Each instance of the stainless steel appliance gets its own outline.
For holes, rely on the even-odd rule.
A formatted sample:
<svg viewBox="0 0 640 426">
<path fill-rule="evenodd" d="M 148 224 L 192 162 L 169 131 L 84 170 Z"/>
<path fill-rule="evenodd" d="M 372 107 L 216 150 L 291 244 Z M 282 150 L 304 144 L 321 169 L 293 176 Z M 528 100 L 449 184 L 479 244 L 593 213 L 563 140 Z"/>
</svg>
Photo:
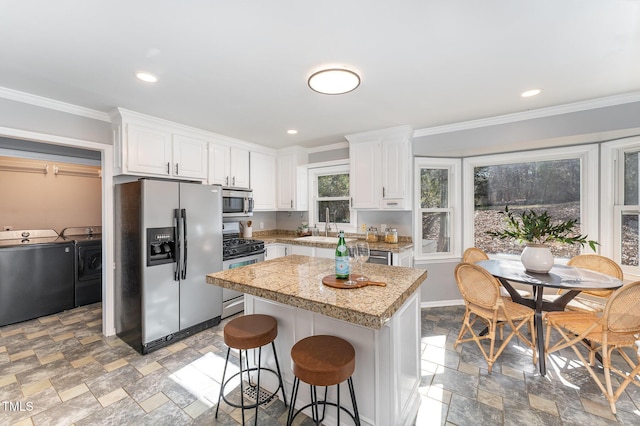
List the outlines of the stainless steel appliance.
<svg viewBox="0 0 640 426">
<path fill-rule="evenodd" d="M 251 239 L 240 239 L 240 222 L 228 222 L 223 224 L 223 270 L 231 269 L 259 262 L 264 261 L 264 257 L 265 249 L 263 241 Z M 240 292 L 227 289 L 223 289 L 223 298 L 222 319 L 243 311 L 244 309 L 244 294 Z"/>
<path fill-rule="evenodd" d="M 139 181 L 115 185 L 116 248 L 115 303 L 116 333 L 135 349 L 144 354 L 219 323 L 222 309 L 222 288 L 206 283 L 206 274 L 222 270 L 222 187 L 194 183 L 143 179 Z"/>
<path fill-rule="evenodd" d="M 19 322 L 63 311 L 74 307 L 74 243 L 63 239 L 52 229 L 44 230 L 0 231 L 0 326 Z"/>
<path fill-rule="evenodd" d="M 253 215 L 253 193 L 251 189 L 229 188 L 223 188 L 223 217 L 245 217 Z"/>
<path fill-rule="evenodd" d="M 75 250 L 74 283 L 74 305 L 76 307 L 99 302 L 102 300 L 102 226 L 85 226 L 83 227 L 69 227 L 64 229 L 61 233 L 61 237 L 68 241 L 73 241 Z"/>
<path fill-rule="evenodd" d="M 390 251 L 376 250 L 370 250 L 370 255 L 367 263 L 381 264 L 386 265 L 392 265 L 392 254 Z"/>
</svg>

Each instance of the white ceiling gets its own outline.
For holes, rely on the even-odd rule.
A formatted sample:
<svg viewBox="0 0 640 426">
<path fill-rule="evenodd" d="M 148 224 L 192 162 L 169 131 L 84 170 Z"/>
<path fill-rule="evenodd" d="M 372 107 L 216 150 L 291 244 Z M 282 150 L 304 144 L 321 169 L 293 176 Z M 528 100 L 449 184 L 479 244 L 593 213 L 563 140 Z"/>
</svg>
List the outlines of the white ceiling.
<svg viewBox="0 0 640 426">
<path fill-rule="evenodd" d="M 99 1 L 73 0 L 0 0 L 0 86 L 104 112 L 120 107 L 276 148 L 295 144 L 312 147 L 344 141 L 343 135 L 401 125 L 419 129 L 640 91 L 640 0 L 540 0 L 527 2 L 508 0 L 399 0 L 328 0 L 317 2 L 298 0 L 121 0 Z M 357 91 L 337 96 L 321 95 L 307 88 L 306 78 L 321 65 L 346 65 L 360 72 L 363 81 Z M 137 81 L 133 74 L 142 69 L 160 76 L 155 86 Z M 520 98 L 521 91 L 542 87 L 542 94 L 532 98 Z M 300 131 L 295 136 L 285 134 L 290 127 Z"/>
</svg>

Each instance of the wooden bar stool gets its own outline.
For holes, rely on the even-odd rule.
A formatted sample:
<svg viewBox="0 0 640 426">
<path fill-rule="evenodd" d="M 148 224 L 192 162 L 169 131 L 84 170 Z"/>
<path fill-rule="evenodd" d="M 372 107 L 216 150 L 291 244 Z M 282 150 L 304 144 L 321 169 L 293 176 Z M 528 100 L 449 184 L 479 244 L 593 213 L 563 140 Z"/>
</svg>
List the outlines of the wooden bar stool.
<svg viewBox="0 0 640 426">
<path fill-rule="evenodd" d="M 291 425 L 296 416 L 307 407 L 312 407 L 312 418 L 317 426 L 324 420 L 327 405 L 337 406 L 337 424 L 340 424 L 340 410 L 345 411 L 352 419 L 357 426 L 361 425 L 357 407 L 352 377 L 355 367 L 355 350 L 350 343 L 338 337 L 326 335 L 317 335 L 305 338 L 297 342 L 291 349 L 292 368 L 295 376 L 292 393 L 291 403 L 288 414 L 287 425 Z M 310 384 L 311 403 L 304 406 L 296 412 L 294 408 L 300 381 Z M 353 413 L 340 405 L 340 383 L 347 381 L 353 408 Z M 327 402 L 327 388 L 336 384 L 337 394 L 337 403 Z M 324 400 L 318 401 L 316 386 L 325 386 Z M 319 405 L 323 406 L 322 418 L 319 414 Z"/>
<path fill-rule="evenodd" d="M 228 348 L 218 403 L 215 415 L 217 419 L 221 399 L 231 406 L 242 409 L 242 424 L 245 425 L 244 409 L 255 408 L 255 426 L 257 423 L 259 406 L 272 400 L 280 389 L 285 406 L 287 405 L 283 382 L 274 341 L 277 335 L 277 320 L 271 316 L 259 314 L 241 316 L 230 321 L 224 328 L 224 341 Z M 277 376 L 279 385 L 275 391 L 264 399 L 260 401 L 260 371 L 269 371 Z M 241 404 L 231 403 L 224 395 L 225 386 L 236 376 L 240 376 Z M 262 347 L 271 343 L 275 359 L 277 372 L 269 368 L 261 367 L 261 361 Z M 226 372 L 231 348 L 239 350 L 239 357 L 240 371 L 230 377 L 225 381 Z M 243 372 L 247 374 L 249 386 L 254 387 L 256 391 L 256 404 L 245 404 L 244 397 L 244 387 L 242 379 Z M 258 358 L 257 367 L 249 368 L 247 350 L 258 348 Z M 257 383 L 253 385 L 249 373 L 257 370 Z M 245 354 L 246 367 L 243 371 L 243 350 Z"/>
</svg>

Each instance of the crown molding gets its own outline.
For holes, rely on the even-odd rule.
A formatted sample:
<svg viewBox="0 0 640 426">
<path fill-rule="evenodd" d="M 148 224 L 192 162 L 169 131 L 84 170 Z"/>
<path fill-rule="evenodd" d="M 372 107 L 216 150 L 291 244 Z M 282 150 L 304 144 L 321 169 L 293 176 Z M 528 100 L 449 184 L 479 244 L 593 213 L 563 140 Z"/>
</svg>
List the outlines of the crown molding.
<svg viewBox="0 0 640 426">
<path fill-rule="evenodd" d="M 307 152 L 311 154 L 312 153 L 316 153 L 335 150 L 348 148 L 349 146 L 348 142 L 340 142 L 338 143 L 310 148 L 307 148 Z"/>
<path fill-rule="evenodd" d="M 111 123 L 110 114 L 99 111 L 43 97 L 11 89 L 4 87 L 0 87 L 0 98 L 3 98 L 54 110 L 93 119 Z"/>
<path fill-rule="evenodd" d="M 640 92 L 629 93 L 591 100 L 533 110 L 462 122 L 446 125 L 425 128 L 415 130 L 413 134 L 413 138 L 466 130 L 503 124 L 570 113 L 636 102 L 640 102 Z"/>
</svg>

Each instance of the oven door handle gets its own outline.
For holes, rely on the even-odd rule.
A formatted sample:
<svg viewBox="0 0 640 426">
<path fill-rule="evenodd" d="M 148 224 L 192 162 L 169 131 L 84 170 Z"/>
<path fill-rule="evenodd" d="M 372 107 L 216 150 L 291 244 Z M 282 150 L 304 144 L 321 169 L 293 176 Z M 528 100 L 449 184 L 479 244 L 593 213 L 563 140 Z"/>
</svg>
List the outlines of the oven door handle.
<svg viewBox="0 0 640 426">
<path fill-rule="evenodd" d="M 174 281 L 180 281 L 181 258 L 181 254 L 180 247 L 181 243 L 180 238 L 181 225 L 180 216 L 180 209 L 174 209 L 174 216 L 175 222 L 176 236 L 175 251 L 176 249 L 175 257 L 175 261 L 176 267 L 174 275 Z"/>
<path fill-rule="evenodd" d="M 183 231 L 183 243 L 184 247 L 183 254 L 183 263 L 181 277 L 183 280 L 186 279 L 187 273 L 187 252 L 188 254 L 187 247 L 188 243 L 187 232 L 187 218 L 186 209 L 182 209 L 181 211 Z"/>
</svg>

